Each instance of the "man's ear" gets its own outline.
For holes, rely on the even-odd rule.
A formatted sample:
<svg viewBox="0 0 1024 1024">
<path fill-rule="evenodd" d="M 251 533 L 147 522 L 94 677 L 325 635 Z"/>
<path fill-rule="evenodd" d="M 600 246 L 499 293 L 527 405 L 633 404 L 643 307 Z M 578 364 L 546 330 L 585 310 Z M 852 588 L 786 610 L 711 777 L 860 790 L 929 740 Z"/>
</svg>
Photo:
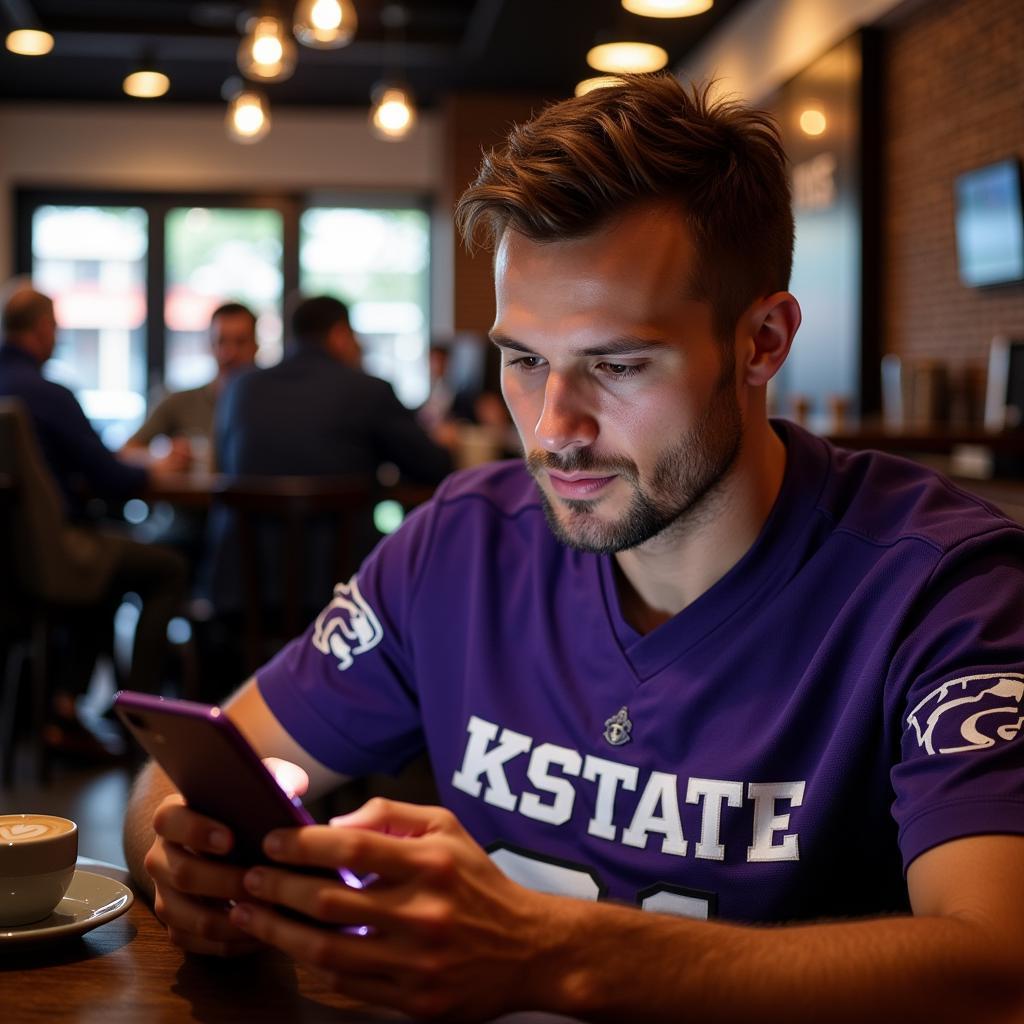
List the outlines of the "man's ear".
<svg viewBox="0 0 1024 1024">
<path fill-rule="evenodd" d="M 792 294 L 782 291 L 759 299 L 751 305 L 741 318 L 741 331 L 747 342 L 746 349 L 748 356 L 743 372 L 743 381 L 752 386 L 764 386 L 775 376 L 787 358 L 802 316 L 798 302 Z"/>
</svg>

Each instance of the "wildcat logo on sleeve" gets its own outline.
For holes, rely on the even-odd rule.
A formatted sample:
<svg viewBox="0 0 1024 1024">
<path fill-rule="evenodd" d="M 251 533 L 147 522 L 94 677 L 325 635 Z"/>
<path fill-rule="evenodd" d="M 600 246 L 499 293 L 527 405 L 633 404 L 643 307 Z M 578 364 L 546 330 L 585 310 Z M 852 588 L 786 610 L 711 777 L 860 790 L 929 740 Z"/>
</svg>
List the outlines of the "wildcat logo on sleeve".
<svg viewBox="0 0 1024 1024">
<path fill-rule="evenodd" d="M 355 576 L 346 584 L 341 582 L 335 586 L 333 599 L 316 619 L 312 639 L 313 646 L 324 655 L 333 655 L 338 661 L 338 669 L 344 671 L 351 667 L 355 656 L 369 651 L 381 641 L 383 632 L 378 619 L 359 591 L 357 580 Z"/>
<path fill-rule="evenodd" d="M 955 753 L 986 749 L 1014 739 L 1020 734 L 1024 725 L 1024 673 L 1003 672 L 965 676 L 945 682 L 920 701 L 908 716 L 907 723 L 914 729 L 917 742 L 929 755 Z"/>
</svg>

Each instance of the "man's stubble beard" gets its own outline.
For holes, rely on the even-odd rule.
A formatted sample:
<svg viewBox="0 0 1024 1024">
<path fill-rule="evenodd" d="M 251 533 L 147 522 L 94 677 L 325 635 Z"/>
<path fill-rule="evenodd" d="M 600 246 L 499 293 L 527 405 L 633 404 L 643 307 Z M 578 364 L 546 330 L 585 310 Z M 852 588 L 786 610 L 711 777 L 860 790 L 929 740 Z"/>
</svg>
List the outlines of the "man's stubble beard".
<svg viewBox="0 0 1024 1024">
<path fill-rule="evenodd" d="M 728 354 L 709 402 L 695 427 L 658 458 L 649 486 L 642 484 L 636 464 L 626 457 L 596 457 L 589 448 L 577 448 L 564 455 L 534 450 L 526 458 L 527 469 L 537 480 L 545 517 L 555 537 L 573 549 L 600 554 L 609 554 L 633 548 L 663 533 L 687 530 L 712 512 L 713 497 L 738 458 L 742 447 L 742 417 L 735 391 L 735 361 L 730 347 L 724 348 Z M 564 514 L 560 515 L 539 482 L 540 474 L 548 469 L 569 473 L 578 471 L 615 473 L 634 490 L 628 510 L 616 520 L 602 523 L 595 515 L 599 501 L 556 499 Z"/>
</svg>

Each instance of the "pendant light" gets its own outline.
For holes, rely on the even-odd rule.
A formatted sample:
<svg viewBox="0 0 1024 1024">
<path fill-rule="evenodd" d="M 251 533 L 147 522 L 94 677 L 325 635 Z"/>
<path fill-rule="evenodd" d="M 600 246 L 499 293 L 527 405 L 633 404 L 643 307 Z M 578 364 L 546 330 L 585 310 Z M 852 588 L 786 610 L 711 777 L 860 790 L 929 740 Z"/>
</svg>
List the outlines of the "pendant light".
<svg viewBox="0 0 1024 1024">
<path fill-rule="evenodd" d="M 392 80 L 379 83 L 373 90 L 370 117 L 371 128 L 376 137 L 386 141 L 400 141 L 405 138 L 414 126 L 417 114 L 415 101 L 410 90 L 400 82 Z"/>
<path fill-rule="evenodd" d="M 299 0 L 293 16 L 293 31 L 297 39 L 305 46 L 320 49 L 333 49 L 342 47 L 350 43 L 356 32 L 358 20 L 355 7 L 351 0 Z"/>
<path fill-rule="evenodd" d="M 226 88 L 230 93 L 225 122 L 229 138 L 241 144 L 255 143 L 267 135 L 271 126 L 269 103 L 263 93 L 247 85 L 239 88 L 237 81 L 226 83 Z"/>
<path fill-rule="evenodd" d="M 391 73 L 374 87 L 371 93 L 371 107 L 368 115 L 372 133 L 381 140 L 395 142 L 403 140 L 414 127 L 417 117 L 417 112 L 414 94 L 397 73 Z M 384 7 L 381 12 L 381 21 L 388 30 L 387 48 L 392 54 L 392 66 L 398 63 L 394 56 L 397 49 L 399 35 L 403 37 L 407 19 L 407 12 L 401 4 L 393 3 Z"/>
<path fill-rule="evenodd" d="M 269 13 L 250 20 L 237 52 L 238 69 L 249 79 L 268 83 L 284 81 L 293 75 L 296 59 L 296 45 L 285 30 L 283 20 Z"/>
</svg>

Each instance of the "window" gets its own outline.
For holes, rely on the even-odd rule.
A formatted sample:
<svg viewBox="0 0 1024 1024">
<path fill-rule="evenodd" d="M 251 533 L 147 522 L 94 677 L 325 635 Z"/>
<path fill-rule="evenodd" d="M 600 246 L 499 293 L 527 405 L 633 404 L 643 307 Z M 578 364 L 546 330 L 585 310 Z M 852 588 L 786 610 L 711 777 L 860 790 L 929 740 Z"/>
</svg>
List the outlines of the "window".
<svg viewBox="0 0 1024 1024">
<path fill-rule="evenodd" d="M 365 370 L 392 382 L 400 399 L 412 407 L 425 401 L 429 387 L 426 359 L 429 342 L 429 217 L 420 209 L 374 209 L 351 207 L 324 207 L 305 210 L 300 221 L 300 284 L 304 294 L 332 294 L 349 304 L 352 326 L 363 344 Z"/>
<path fill-rule="evenodd" d="M 164 384 L 171 391 L 203 385 L 214 376 L 216 368 L 209 351 L 208 332 L 211 313 L 226 301 L 244 302 L 258 317 L 257 330 L 260 343 L 259 361 L 263 366 L 278 362 L 282 351 L 282 326 L 280 312 L 282 293 L 282 216 L 278 211 L 246 208 L 227 209 L 197 206 L 170 210 L 166 223 L 166 285 L 165 306 L 166 343 Z"/>
<path fill-rule="evenodd" d="M 17 191 L 17 273 L 31 273 L 40 289 L 54 296 L 59 327 L 58 349 L 46 372 L 71 388 L 108 445 L 117 448 L 144 418 L 149 400 L 167 391 L 197 386 L 212 378 L 215 369 L 208 348 L 209 315 L 222 302 L 241 301 L 258 314 L 259 364 L 269 365 L 279 360 L 288 330 L 281 320 L 286 297 L 301 286 L 304 294 L 335 294 L 350 306 L 353 326 L 364 345 L 366 371 L 389 380 L 407 406 L 422 403 L 428 391 L 427 353 L 429 337 L 429 215 L 418 201 L 316 200 L 295 196 L 251 197 L 144 193 L 70 192 L 24 189 Z"/>
<path fill-rule="evenodd" d="M 32 275 L 38 287 L 53 297 L 59 330 L 56 352 L 46 368 L 47 375 L 75 391 L 88 417 L 111 445 L 118 445 L 143 418 L 145 410 L 147 309 L 145 279 L 148 239 L 146 211 L 138 207 L 74 206 L 43 205 L 35 209 L 32 219 Z"/>
</svg>

